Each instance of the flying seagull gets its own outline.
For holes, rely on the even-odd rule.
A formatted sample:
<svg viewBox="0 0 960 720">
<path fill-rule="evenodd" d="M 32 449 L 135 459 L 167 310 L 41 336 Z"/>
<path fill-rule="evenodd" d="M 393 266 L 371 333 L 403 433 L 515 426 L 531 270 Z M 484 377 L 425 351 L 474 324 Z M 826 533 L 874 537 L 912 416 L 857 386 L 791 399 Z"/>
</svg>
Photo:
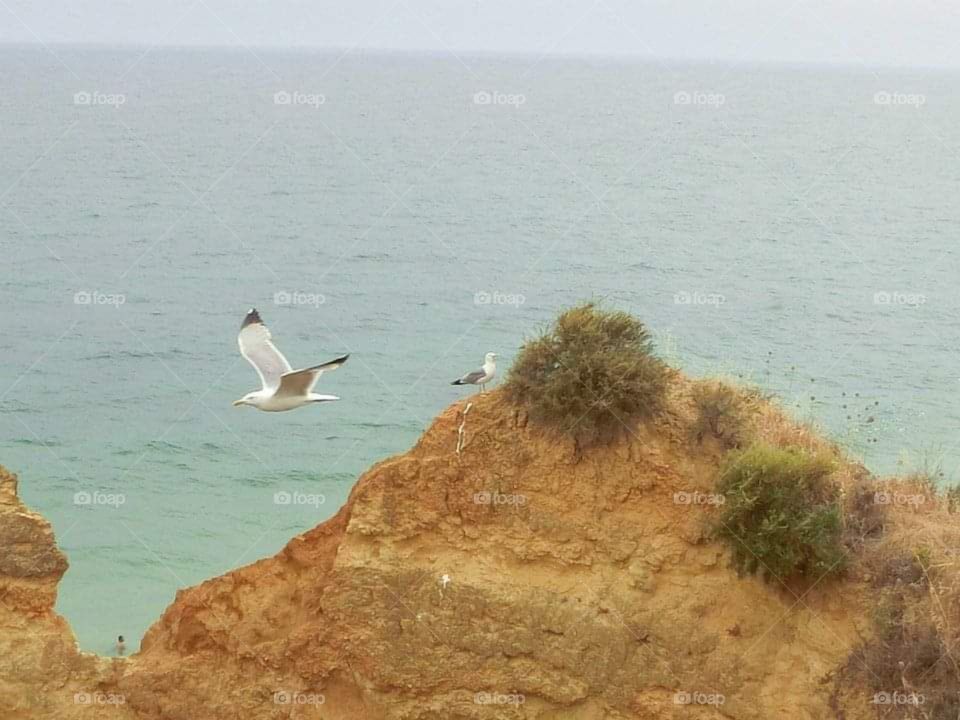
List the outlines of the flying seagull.
<svg viewBox="0 0 960 720">
<path fill-rule="evenodd" d="M 311 391 L 323 371 L 336 369 L 346 362 L 350 355 L 345 355 L 329 362 L 300 370 L 292 370 L 290 364 L 271 341 L 271 335 L 256 309 L 251 309 L 244 319 L 238 337 L 239 348 L 242 355 L 256 370 L 262 382 L 262 389 L 249 393 L 232 404 L 236 406 L 249 405 L 263 411 L 274 412 L 287 411 L 312 403 L 340 400 L 337 396 L 316 394 Z"/>
<path fill-rule="evenodd" d="M 485 360 L 482 368 L 475 370 L 464 375 L 450 384 L 455 385 L 479 385 L 482 393 L 485 389 L 485 385 L 494 378 L 496 371 L 495 359 L 499 356 L 495 353 L 489 351 L 485 356 Z"/>
</svg>

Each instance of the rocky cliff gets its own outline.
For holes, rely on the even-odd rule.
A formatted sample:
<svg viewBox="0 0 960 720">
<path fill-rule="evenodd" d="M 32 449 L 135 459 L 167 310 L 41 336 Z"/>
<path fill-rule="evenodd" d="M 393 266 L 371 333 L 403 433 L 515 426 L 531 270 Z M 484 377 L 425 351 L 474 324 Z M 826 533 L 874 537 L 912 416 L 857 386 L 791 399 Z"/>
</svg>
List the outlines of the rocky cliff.
<svg viewBox="0 0 960 720">
<path fill-rule="evenodd" d="M 68 566 L 66 558 L 56 545 L 49 523 L 39 515 L 26 509 L 17 496 L 17 477 L 0 466 L 0 717 L 12 720 L 61 717 L 74 717 L 75 710 L 83 707 L 85 698 L 81 695 L 101 680 L 108 682 L 115 677 L 113 661 L 78 652 L 73 634 L 65 620 L 53 611 L 58 583 Z"/>
<path fill-rule="evenodd" d="M 108 660 L 78 652 L 70 628 L 52 609 L 58 581 L 67 567 L 46 522 L 18 502 L 13 475 L 0 477 L 0 717 L 68 720 L 96 715 L 154 720 L 314 718 L 330 720 L 523 718 L 587 720 L 639 718 L 817 719 L 838 716 L 835 677 L 868 626 L 870 588 L 858 573 L 800 588 L 737 575 L 729 567 L 727 550 L 706 534 L 720 448 L 689 439 L 685 383 L 677 382 L 669 412 L 622 442 L 581 453 L 568 441 L 546 436 L 496 392 L 474 396 L 443 411 L 411 451 L 375 465 L 359 479 L 346 505 L 330 520 L 293 539 L 279 554 L 180 592 L 131 658 Z M 849 718 L 875 716 L 861 692 L 845 694 Z M 804 433 L 778 420 L 768 433 Z"/>
</svg>

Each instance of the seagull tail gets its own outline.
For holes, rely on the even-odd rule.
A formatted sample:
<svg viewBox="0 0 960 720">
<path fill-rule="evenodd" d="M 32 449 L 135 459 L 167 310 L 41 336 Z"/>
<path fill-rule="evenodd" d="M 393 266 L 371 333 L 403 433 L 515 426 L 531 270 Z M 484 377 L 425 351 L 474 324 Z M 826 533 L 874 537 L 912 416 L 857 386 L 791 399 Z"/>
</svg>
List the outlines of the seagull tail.
<svg viewBox="0 0 960 720">
<path fill-rule="evenodd" d="M 309 402 L 322 402 L 337 401 L 341 399 L 340 397 L 333 395 L 326 395 L 311 393 L 309 397 Z"/>
<path fill-rule="evenodd" d="M 462 385 L 464 384 L 462 380 L 460 379 L 458 379 L 450 383 L 452 385 Z"/>
</svg>

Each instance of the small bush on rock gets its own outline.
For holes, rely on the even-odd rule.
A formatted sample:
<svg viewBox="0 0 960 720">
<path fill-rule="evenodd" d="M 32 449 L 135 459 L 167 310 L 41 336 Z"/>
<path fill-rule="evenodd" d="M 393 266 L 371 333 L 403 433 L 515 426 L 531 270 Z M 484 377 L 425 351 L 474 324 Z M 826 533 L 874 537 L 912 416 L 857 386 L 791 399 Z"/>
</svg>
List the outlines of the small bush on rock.
<svg viewBox="0 0 960 720">
<path fill-rule="evenodd" d="M 694 421 L 690 431 L 693 439 L 701 443 L 705 437 L 711 436 L 717 439 L 727 449 L 740 446 L 745 433 L 744 428 L 747 421 L 747 410 L 744 396 L 733 387 L 721 381 L 704 381 L 694 386 L 692 392 L 695 414 Z"/>
<path fill-rule="evenodd" d="M 603 310 L 588 302 L 563 312 L 545 333 L 524 344 L 503 386 L 508 398 L 526 407 L 532 421 L 573 437 L 581 447 L 610 441 L 639 421 L 651 417 L 661 409 L 670 370 L 655 356 L 649 332 L 639 320 L 625 312 Z"/>
<path fill-rule="evenodd" d="M 718 491 L 725 500 L 716 528 L 717 535 L 728 541 L 733 553 L 734 564 L 740 572 L 754 573 L 760 570 L 770 579 L 805 578 L 816 580 L 827 574 L 836 574 L 843 569 L 844 551 L 839 489 L 829 478 L 834 468 L 833 459 L 826 453 L 816 454 L 794 448 L 782 449 L 764 444 L 756 444 L 744 450 L 730 451 L 719 474 Z"/>
</svg>

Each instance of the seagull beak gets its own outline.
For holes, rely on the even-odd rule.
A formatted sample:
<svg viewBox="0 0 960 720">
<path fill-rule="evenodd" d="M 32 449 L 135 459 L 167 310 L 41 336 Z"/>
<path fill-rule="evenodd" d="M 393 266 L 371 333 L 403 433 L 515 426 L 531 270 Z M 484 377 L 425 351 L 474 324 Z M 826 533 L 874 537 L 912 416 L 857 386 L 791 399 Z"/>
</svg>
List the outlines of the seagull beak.
<svg viewBox="0 0 960 720">
<path fill-rule="evenodd" d="M 244 404 L 244 400 L 234 400 L 232 404 L 235 408 Z"/>
</svg>

